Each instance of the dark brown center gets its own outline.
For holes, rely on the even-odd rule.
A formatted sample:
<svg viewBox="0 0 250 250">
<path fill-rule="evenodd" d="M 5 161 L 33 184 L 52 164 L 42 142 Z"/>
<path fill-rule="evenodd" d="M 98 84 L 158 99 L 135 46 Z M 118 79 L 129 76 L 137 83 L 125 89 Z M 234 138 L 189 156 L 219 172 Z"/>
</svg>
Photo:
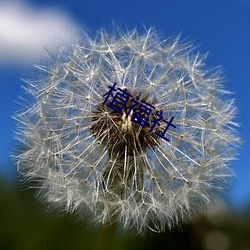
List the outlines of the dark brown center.
<svg viewBox="0 0 250 250">
<path fill-rule="evenodd" d="M 152 125 L 151 121 L 156 119 L 156 114 L 157 110 L 153 109 L 143 127 L 136 122 L 138 118 L 134 118 L 135 121 L 130 121 L 134 113 L 139 113 L 145 116 L 142 110 L 139 110 L 139 105 L 135 106 L 133 109 L 129 109 L 129 107 L 133 106 L 136 95 L 137 94 L 133 93 L 126 103 L 123 109 L 121 114 L 114 110 L 108 107 L 112 101 L 108 100 L 105 106 L 101 103 L 97 105 L 97 108 L 93 115 L 92 121 L 91 132 L 95 137 L 98 141 L 101 144 L 108 149 L 110 159 L 118 158 L 121 159 L 125 157 L 125 153 L 127 157 L 131 157 L 137 155 L 143 154 L 146 150 L 148 148 L 152 150 L 157 143 L 159 137 L 153 133 L 155 132 L 161 133 L 160 127 L 155 126 L 154 132 L 150 131 Z M 146 102 L 148 98 L 148 95 L 139 95 L 139 102 L 144 101 Z M 156 99 L 148 103 L 152 106 L 157 103 Z M 121 105 L 117 104 L 116 106 L 121 108 Z"/>
</svg>

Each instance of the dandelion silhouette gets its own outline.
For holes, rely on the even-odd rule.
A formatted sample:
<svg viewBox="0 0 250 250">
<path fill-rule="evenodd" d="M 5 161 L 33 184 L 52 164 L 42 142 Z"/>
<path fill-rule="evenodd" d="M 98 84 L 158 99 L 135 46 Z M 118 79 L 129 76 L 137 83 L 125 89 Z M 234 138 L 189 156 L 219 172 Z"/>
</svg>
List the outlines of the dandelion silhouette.
<svg viewBox="0 0 250 250">
<path fill-rule="evenodd" d="M 33 99 L 24 109 L 16 114 L 19 126 L 17 133 L 19 139 L 25 150 L 16 157 L 18 169 L 25 178 L 36 182 L 37 193 L 42 199 L 64 211 L 86 215 L 98 224 L 117 222 L 124 229 L 134 228 L 138 232 L 143 232 L 147 227 L 162 232 L 166 226 L 171 227 L 192 218 L 213 203 L 217 191 L 223 190 L 227 183 L 227 179 L 233 174 L 227 163 L 234 158 L 236 145 L 240 141 L 234 127 L 238 125 L 233 121 L 236 111 L 234 103 L 228 92 L 223 90 L 222 79 L 218 70 L 207 70 L 204 64 L 204 57 L 197 53 L 191 44 L 179 42 L 179 38 L 162 40 L 157 32 L 151 28 L 141 35 L 136 29 L 131 31 L 110 33 L 101 30 L 94 40 L 83 33 L 81 41 L 64 49 L 46 66 L 37 66 L 41 73 L 35 80 L 28 80 L 25 89 Z M 107 103 L 103 104 L 105 99 L 104 95 L 115 82 L 120 89 L 126 89 L 130 96 L 128 102 L 122 109 L 122 115 L 108 107 L 112 99 L 107 99 Z M 133 109 L 127 116 L 132 97 L 135 101 L 137 95 L 139 102 L 146 102 L 154 107 L 143 127 L 131 120 L 132 116 L 138 109 Z M 171 127 L 166 132 L 167 141 L 156 134 L 162 134 L 166 126 L 161 122 L 151 129 L 159 111 L 168 122 L 173 116 L 175 128 Z"/>
</svg>

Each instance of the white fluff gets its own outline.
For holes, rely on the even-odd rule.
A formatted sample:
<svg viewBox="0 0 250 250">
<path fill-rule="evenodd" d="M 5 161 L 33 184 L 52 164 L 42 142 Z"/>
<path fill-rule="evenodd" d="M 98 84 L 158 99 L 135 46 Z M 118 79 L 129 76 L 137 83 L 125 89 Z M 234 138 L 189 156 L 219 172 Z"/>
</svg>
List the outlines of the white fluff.
<svg viewBox="0 0 250 250">
<path fill-rule="evenodd" d="M 37 180 L 36 185 L 43 200 L 69 212 L 78 212 L 92 218 L 95 223 L 108 223 L 115 217 L 123 229 L 134 227 L 140 233 L 147 227 L 157 231 L 163 231 L 166 225 L 170 227 L 190 219 L 212 203 L 214 199 L 214 191 L 221 191 L 233 173 L 227 163 L 234 159 L 235 147 L 240 140 L 234 128 L 237 124 L 233 121 L 236 111 L 235 106 L 228 93 L 222 89 L 222 80 L 217 70 L 206 69 L 204 65 L 204 57 L 195 51 L 191 44 L 183 44 L 177 39 L 161 40 L 160 36 L 151 28 L 141 35 L 136 29 L 131 31 L 110 33 L 102 30 L 97 35 L 95 39 L 91 39 L 87 34 L 83 33 L 79 43 L 66 48 L 46 66 L 39 66 L 39 76 L 27 81 L 26 89 L 32 98 L 27 106 L 14 117 L 19 121 L 18 137 L 24 149 L 16 158 L 18 169 L 27 179 Z M 98 105 L 104 100 L 103 96 L 115 82 L 120 87 L 126 88 L 132 92 L 149 94 L 149 100 L 157 99 L 156 107 L 163 111 L 165 117 L 173 116 L 176 129 L 169 129 L 166 135 L 170 142 L 160 139 L 155 140 L 155 145 L 147 145 L 147 150 L 133 150 L 133 160 L 110 158 L 110 149 L 100 142 L 103 135 L 99 134 L 95 136 L 90 132 L 94 122 L 93 117 Z M 124 133 L 124 129 L 116 125 L 110 114 L 103 112 L 108 124 L 115 126 L 118 133 Z M 121 176 L 124 169 L 130 173 L 129 180 L 127 175 Z M 124 147 L 124 156 L 128 155 L 128 148 Z M 108 129 L 106 133 L 108 137 L 112 136 Z M 119 194 L 120 189 L 124 190 Z"/>
</svg>

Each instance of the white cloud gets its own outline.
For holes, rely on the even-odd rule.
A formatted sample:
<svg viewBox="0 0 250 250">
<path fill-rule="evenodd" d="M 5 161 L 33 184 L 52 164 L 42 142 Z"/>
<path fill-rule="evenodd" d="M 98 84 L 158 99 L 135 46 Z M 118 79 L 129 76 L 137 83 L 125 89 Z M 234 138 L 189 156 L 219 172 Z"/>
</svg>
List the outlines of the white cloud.
<svg viewBox="0 0 250 250">
<path fill-rule="evenodd" d="M 12 62 L 25 63 L 36 60 L 46 53 L 44 47 L 45 47 L 52 51 L 62 42 L 70 42 L 76 31 L 76 25 L 63 13 L 56 9 L 44 10 L 35 9 L 21 2 L 8 3 L 0 3 L 0 64 L 8 62 Z"/>
</svg>

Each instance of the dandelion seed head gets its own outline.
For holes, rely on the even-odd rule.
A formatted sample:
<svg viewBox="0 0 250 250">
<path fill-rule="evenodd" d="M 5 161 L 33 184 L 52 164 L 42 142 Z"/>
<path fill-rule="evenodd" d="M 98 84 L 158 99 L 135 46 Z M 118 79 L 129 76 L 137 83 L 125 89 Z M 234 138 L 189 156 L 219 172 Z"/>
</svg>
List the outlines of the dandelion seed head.
<svg viewBox="0 0 250 250">
<path fill-rule="evenodd" d="M 101 30 L 94 40 L 85 33 L 80 41 L 64 49 L 45 66 L 38 65 L 39 76 L 32 80 L 26 80 L 25 89 L 32 98 L 31 102 L 15 116 L 19 126 L 17 132 L 18 138 L 24 149 L 16 158 L 18 170 L 28 180 L 36 180 L 38 193 L 42 199 L 64 211 L 87 215 L 97 223 L 107 223 L 115 218 L 123 229 L 135 228 L 139 233 L 148 228 L 162 232 L 166 226 L 171 227 L 192 218 L 213 203 L 215 193 L 224 189 L 228 179 L 233 173 L 228 164 L 235 156 L 235 149 L 240 140 L 234 127 L 238 125 L 233 121 L 236 113 L 235 105 L 229 93 L 223 89 L 223 81 L 218 70 L 207 70 L 204 61 L 205 57 L 194 50 L 192 44 L 179 42 L 179 38 L 163 40 L 153 28 L 141 33 L 136 30 L 111 33 Z M 126 89 L 130 96 L 121 114 L 103 104 L 105 94 L 115 82 L 122 90 Z M 154 107 L 144 127 L 130 120 L 134 113 L 139 111 L 137 106 L 129 114 L 129 108 L 132 104 L 132 99 L 146 102 Z M 165 128 L 161 123 L 151 132 L 152 122 L 160 111 L 168 122 L 173 116 L 175 128 L 170 128 L 166 133 L 167 141 L 158 136 L 155 132 L 161 135 Z"/>
</svg>

